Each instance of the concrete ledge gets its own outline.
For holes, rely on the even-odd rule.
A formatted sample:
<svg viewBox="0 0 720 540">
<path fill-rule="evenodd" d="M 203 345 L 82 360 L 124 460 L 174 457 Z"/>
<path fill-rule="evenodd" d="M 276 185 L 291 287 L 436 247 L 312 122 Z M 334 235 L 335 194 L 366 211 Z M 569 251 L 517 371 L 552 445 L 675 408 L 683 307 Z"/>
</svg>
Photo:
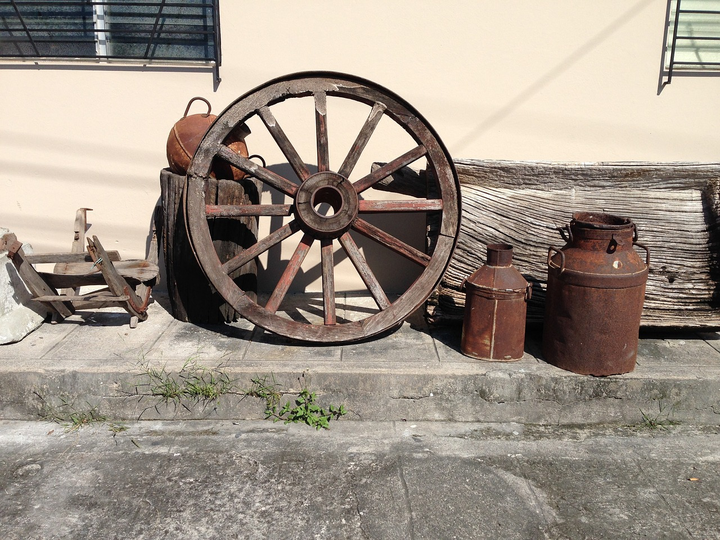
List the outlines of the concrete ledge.
<svg viewBox="0 0 720 540">
<path fill-rule="evenodd" d="M 632 424 L 642 421 L 642 415 L 694 424 L 720 424 L 720 337 L 717 333 L 643 335 L 636 371 L 629 374 L 603 378 L 581 376 L 561 370 L 539 359 L 539 334 L 528 335 L 524 359 L 510 364 L 477 362 L 459 353 L 460 329 L 455 327 L 429 329 L 420 315 L 414 315 L 395 332 L 371 341 L 340 346 L 300 345 L 255 328 L 243 321 L 227 326 L 201 327 L 176 321 L 162 307 L 163 299 L 151 306 L 150 318 L 131 330 L 127 325 L 127 313 L 108 311 L 79 314 L 58 325 L 46 324 L 20 342 L 0 347 L 0 418 L 11 420 L 36 419 L 44 407 L 66 403 L 78 409 L 94 408 L 113 420 L 218 418 L 223 419 L 262 419 L 264 402 L 234 392 L 210 403 L 167 402 L 149 396 L 147 368 L 162 369 L 175 376 L 190 362 L 208 369 L 218 368 L 231 380 L 238 391 L 249 388 L 253 377 L 272 376 L 282 390 L 294 393 L 305 387 L 317 393 L 321 405 L 344 404 L 351 413 L 345 418 L 366 421 L 437 421 L 512 422 L 540 424 Z"/>
</svg>

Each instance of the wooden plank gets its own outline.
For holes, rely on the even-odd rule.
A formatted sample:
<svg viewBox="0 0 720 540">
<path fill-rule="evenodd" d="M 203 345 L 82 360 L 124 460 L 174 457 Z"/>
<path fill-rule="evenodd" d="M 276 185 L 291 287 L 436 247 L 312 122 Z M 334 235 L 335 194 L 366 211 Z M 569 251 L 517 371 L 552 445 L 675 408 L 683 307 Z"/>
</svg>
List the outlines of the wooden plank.
<svg viewBox="0 0 720 540">
<path fill-rule="evenodd" d="M 47 296 L 58 298 L 56 290 L 49 286 L 26 259 L 22 248 L 16 245 L 9 248 L 9 254 L 20 276 L 34 297 Z M 55 312 L 59 317 L 64 318 L 69 317 L 74 311 L 72 304 L 65 302 L 56 300 L 46 302 Z"/>
<path fill-rule="evenodd" d="M 91 211 L 93 209 L 85 208 L 81 208 L 76 211 L 76 216 L 74 226 L 74 233 L 71 248 L 71 252 L 77 254 L 85 252 L 85 244 L 84 242 L 85 234 L 89 228 L 87 221 L 87 211 Z M 56 273 L 65 273 L 66 269 L 67 263 L 56 263 L 54 271 Z M 79 294 L 81 288 L 77 287 L 66 291 L 62 291 L 66 294 L 71 296 Z"/>
<path fill-rule="evenodd" d="M 327 107 L 327 94 L 323 91 L 314 93 L 316 126 L 317 167 L 319 172 L 329 171 L 329 151 L 328 130 Z"/>
<path fill-rule="evenodd" d="M 297 184 L 261 166 L 249 159 L 236 153 L 223 145 L 218 151 L 217 155 L 243 171 L 259 179 L 263 182 L 287 195 L 294 197 L 298 188 Z"/>
<path fill-rule="evenodd" d="M 314 240 L 310 235 L 305 234 L 296 248 L 293 255 L 287 265 L 272 294 L 265 306 L 265 309 L 274 314 L 280 306 L 299 270 Z"/>
<path fill-rule="evenodd" d="M 349 178 L 355 166 L 381 119 L 386 108 L 384 104 L 375 102 L 366 121 L 357 136 L 355 141 L 342 164 L 339 170 L 339 174 L 345 178 Z"/>
<path fill-rule="evenodd" d="M 360 213 L 382 213 L 439 211 L 443 209 L 443 203 L 442 199 L 424 199 L 420 200 L 359 200 L 358 209 Z"/>
<path fill-rule="evenodd" d="M 374 187 L 379 190 L 402 194 L 420 198 L 425 198 L 429 196 L 427 177 L 426 172 L 419 173 L 408 167 L 404 167 L 385 177 L 378 182 Z M 371 172 L 375 172 L 386 164 L 377 162 L 372 164 L 371 168 Z"/>
<path fill-rule="evenodd" d="M 311 175 L 305 163 L 301 158 L 270 110 L 267 106 L 263 106 L 258 110 L 258 114 L 285 156 L 298 177 L 302 181 L 304 181 Z"/>
<path fill-rule="evenodd" d="M 375 241 L 408 259 L 424 267 L 429 264 L 431 257 L 362 219 L 357 218 L 351 227 L 361 234 Z"/>
<path fill-rule="evenodd" d="M 164 169 L 160 174 L 163 213 L 161 238 L 166 271 L 167 287 L 173 316 L 179 320 L 203 324 L 212 324 L 234 321 L 238 315 L 211 286 L 200 268 L 187 235 L 182 196 L 186 178 Z M 207 223 L 213 241 L 209 248 L 215 250 L 219 259 L 224 263 L 255 243 L 257 232 L 257 217 L 245 215 L 239 216 L 225 214 L 223 210 L 229 210 L 228 214 L 232 214 L 235 208 L 251 208 L 258 204 L 261 185 L 257 180 L 246 178 L 239 181 L 208 179 L 205 183 L 205 207 L 220 209 L 221 215 L 216 215 Z M 255 298 L 257 287 L 257 262 L 253 259 L 232 273 L 231 277 L 251 298 Z"/>
<path fill-rule="evenodd" d="M 371 173 L 353 183 L 354 190 L 359 194 L 373 186 L 388 176 L 414 162 L 427 154 L 427 150 L 423 145 L 418 145 L 390 162 L 385 164 L 374 170 L 371 169 Z"/>
<path fill-rule="evenodd" d="M 60 253 L 47 253 L 26 255 L 25 260 L 31 264 L 56 263 L 76 263 L 87 262 L 92 263 L 92 257 L 87 253 L 71 253 L 64 252 Z M 114 262 L 122 260 L 118 251 L 111 251 L 113 250 L 107 252 L 109 259 Z"/>
<path fill-rule="evenodd" d="M 112 293 L 90 293 L 82 295 L 75 295 L 41 296 L 34 299 L 37 301 L 42 302 L 65 301 L 69 301 L 74 303 L 83 302 L 100 302 L 104 303 L 121 302 L 126 302 L 129 298 L 127 295 L 117 296 Z"/>
<path fill-rule="evenodd" d="M 339 239 L 342 246 L 364 282 L 376 303 L 381 310 L 385 310 L 390 306 L 390 302 L 372 270 L 355 242 L 349 232 L 345 232 Z"/>
<path fill-rule="evenodd" d="M 222 265 L 222 269 L 225 273 L 230 274 L 253 260 L 260 255 L 274 246 L 296 233 L 300 228 L 300 223 L 296 220 L 292 220 L 256 243 L 244 250 L 238 255 L 227 261 Z"/>
<path fill-rule="evenodd" d="M 73 272 L 68 274 L 58 274 L 43 272 L 37 272 L 49 286 L 58 289 L 72 288 L 85 286 L 104 285 L 105 281 L 100 268 L 89 263 L 71 263 L 67 265 L 66 271 Z M 158 266 L 143 260 L 115 261 L 114 266 L 118 273 L 131 285 L 145 284 L 153 286 L 159 273 Z"/>
<path fill-rule="evenodd" d="M 336 318 L 335 292 L 334 269 L 334 262 L 333 239 L 321 239 L 321 258 L 322 278 L 324 325 L 335 325 L 337 321 Z"/>
<path fill-rule="evenodd" d="M 456 250 L 435 297 L 428 307 L 428 315 L 436 322 L 461 322 L 466 294 L 461 289 L 462 281 L 485 262 L 485 246 L 489 243 L 508 243 L 514 246 L 514 265 L 533 285 L 533 297 L 528 306 L 528 322 L 542 322 L 547 272 L 547 247 L 565 245 L 556 228 L 568 224 L 574 211 L 601 211 L 631 218 L 636 223 L 640 242 L 648 246 L 651 252 L 651 264 L 641 325 L 653 327 L 720 327 L 718 296 L 720 289 L 720 240 L 718 222 L 720 203 L 720 164 L 676 164 L 618 163 L 580 164 L 479 161 L 462 160 L 456 162 L 461 185 L 463 213 Z"/>
<path fill-rule="evenodd" d="M 128 298 L 123 307 L 132 315 L 137 316 L 140 320 L 144 320 L 148 317 L 145 308 L 145 301 L 136 295 L 133 289 L 120 275 L 115 268 L 97 237 L 93 235 L 92 240 L 88 239 L 88 251 L 95 260 L 96 265 L 100 268 L 109 289 L 118 297 L 127 296 Z"/>
</svg>

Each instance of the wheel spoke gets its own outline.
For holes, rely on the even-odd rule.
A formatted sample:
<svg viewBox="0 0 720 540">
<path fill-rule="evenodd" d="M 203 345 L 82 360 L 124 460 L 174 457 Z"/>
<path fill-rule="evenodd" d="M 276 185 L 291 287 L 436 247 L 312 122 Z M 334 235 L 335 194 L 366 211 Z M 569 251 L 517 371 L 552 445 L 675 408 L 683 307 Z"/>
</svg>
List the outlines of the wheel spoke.
<svg viewBox="0 0 720 540">
<path fill-rule="evenodd" d="M 314 240 L 310 235 L 305 234 L 301 240 L 283 273 L 276 287 L 266 305 L 265 309 L 273 313 L 275 313 L 280 306 L 299 270 Z"/>
<path fill-rule="evenodd" d="M 205 208 L 206 218 L 217 218 L 255 216 L 289 216 L 292 212 L 292 205 L 286 205 L 275 204 L 257 205 L 211 205 L 207 204 Z"/>
<path fill-rule="evenodd" d="M 390 162 L 372 172 L 368 175 L 360 179 L 353 184 L 358 194 L 364 191 L 386 177 L 415 161 L 421 157 L 427 154 L 427 149 L 421 145 L 418 146 Z"/>
<path fill-rule="evenodd" d="M 222 266 L 222 271 L 229 274 L 246 264 L 269 249 L 292 235 L 300 229 L 298 221 L 294 220 L 289 223 L 281 227 L 261 240 L 244 250 L 239 254 L 226 262 Z"/>
<path fill-rule="evenodd" d="M 336 319 L 335 295 L 334 272 L 333 245 L 332 239 L 323 239 L 321 250 L 322 274 L 323 301 L 324 311 L 324 321 L 325 325 L 336 325 Z"/>
<path fill-rule="evenodd" d="M 386 108 L 384 104 L 376 102 L 373 106 L 368 118 L 363 126 L 350 150 L 338 172 L 342 176 L 348 178 L 355 166 L 376 128 Z"/>
<path fill-rule="evenodd" d="M 364 282 L 379 308 L 383 310 L 389 307 L 390 303 L 385 293 L 371 269 L 368 265 L 365 258 L 360 251 L 350 234 L 346 231 L 339 239 L 342 246 Z"/>
<path fill-rule="evenodd" d="M 226 146 L 222 145 L 216 155 L 230 163 L 248 174 L 255 177 L 285 194 L 294 197 L 298 189 L 296 184 L 277 174 L 261 166 L 249 159 L 235 152 Z"/>
<path fill-rule="evenodd" d="M 317 165 L 320 172 L 329 170 L 329 155 L 327 123 L 327 98 L 325 92 L 318 92 L 314 94 L 315 106 L 316 129 L 317 147 Z"/>
<path fill-rule="evenodd" d="M 423 267 L 427 267 L 431 259 L 428 255 L 411 246 L 362 219 L 358 218 L 351 227 L 366 237 L 370 238 Z"/>
<path fill-rule="evenodd" d="M 267 106 L 259 108 L 258 113 L 264 123 L 298 177 L 302 181 L 306 180 L 310 175 L 309 170 L 276 120 L 269 108 Z"/>
<path fill-rule="evenodd" d="M 420 200 L 359 200 L 359 212 L 364 213 L 410 212 L 417 212 L 438 211 L 443 210 L 443 201 L 440 199 L 424 199 Z"/>
</svg>

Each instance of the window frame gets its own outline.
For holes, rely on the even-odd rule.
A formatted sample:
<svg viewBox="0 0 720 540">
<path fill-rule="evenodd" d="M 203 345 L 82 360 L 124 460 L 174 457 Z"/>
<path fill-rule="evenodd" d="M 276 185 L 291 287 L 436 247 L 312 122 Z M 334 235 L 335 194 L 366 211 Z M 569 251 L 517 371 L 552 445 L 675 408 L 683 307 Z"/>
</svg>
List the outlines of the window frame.
<svg viewBox="0 0 720 540">
<path fill-rule="evenodd" d="M 718 9 L 682 9 L 682 0 L 668 0 L 666 13 L 658 89 L 658 96 L 665 86 L 671 83 L 674 77 L 720 76 L 720 61 L 704 61 L 700 59 L 696 61 L 678 60 L 676 54 L 679 41 L 684 42 L 688 41 L 695 42 L 695 46 L 698 51 L 703 48 L 697 43 L 710 42 L 720 42 L 720 0 L 716 1 Z M 718 30 L 714 35 L 702 34 L 685 35 L 679 33 L 682 25 L 692 27 L 691 15 L 700 16 L 709 16 L 711 24 L 717 25 Z M 683 15 L 688 16 L 682 24 Z"/>
<path fill-rule="evenodd" d="M 17 60 L 39 62 L 90 62 L 100 65 L 110 65 L 114 62 L 149 65 L 173 65 L 189 67 L 212 67 L 216 82 L 220 81 L 219 70 L 221 63 L 220 15 L 219 0 L 148 0 L 144 1 L 138 0 L 0 0 L 0 7 L 10 8 L 18 18 L 8 17 L 4 19 L 4 26 L 0 26 L 0 44 L 15 44 L 17 54 L 8 54 L 0 51 L 0 61 Z M 86 15 L 80 15 L 82 22 L 80 27 L 73 26 L 73 21 L 64 21 L 60 12 L 56 15 L 47 12 L 43 13 L 44 23 L 29 26 L 26 20 L 27 10 L 41 7 L 77 7 L 81 12 L 91 8 L 93 18 L 89 26 L 85 20 Z M 113 6 L 147 11 L 141 13 L 150 22 L 154 16 L 151 29 L 149 22 L 135 23 L 126 23 L 124 28 L 113 29 L 112 15 L 108 16 Z M 177 23 L 166 23 L 164 17 L 187 18 L 188 13 L 181 13 L 181 9 L 197 9 L 202 10 L 195 20 L 204 21 L 202 29 L 193 29 Z M 180 55 L 157 54 L 161 43 L 169 47 L 196 46 L 199 51 L 204 51 L 202 55 Z M 126 51 L 134 42 L 140 49 L 145 43 L 144 54 L 111 54 L 107 44 L 125 44 Z M 73 54 L 84 44 L 86 48 L 93 36 L 95 54 Z M 38 47 L 39 43 L 66 45 L 66 50 L 48 52 L 47 48 Z M 84 34 L 82 38 L 72 40 L 72 34 Z M 123 37 L 113 43 L 112 34 Z M 189 45 L 189 41 L 197 36 L 202 38 Z M 67 34 L 71 38 L 63 38 L 61 34 Z M 121 20 L 117 13 L 114 20 Z"/>
</svg>

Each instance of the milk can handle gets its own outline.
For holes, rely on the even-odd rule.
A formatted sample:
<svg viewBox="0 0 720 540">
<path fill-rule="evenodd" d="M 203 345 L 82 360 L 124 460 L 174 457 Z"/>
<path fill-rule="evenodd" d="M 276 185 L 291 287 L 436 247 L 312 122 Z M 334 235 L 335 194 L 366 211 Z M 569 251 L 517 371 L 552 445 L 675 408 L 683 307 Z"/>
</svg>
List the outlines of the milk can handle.
<svg viewBox="0 0 720 540">
<path fill-rule="evenodd" d="M 641 248 L 645 250 L 646 254 L 646 266 L 650 267 L 650 252 L 649 248 L 645 245 L 637 242 L 633 242 L 633 246 L 636 246 Z"/>
<path fill-rule="evenodd" d="M 560 249 L 552 246 L 548 248 L 548 253 L 547 262 L 548 266 L 556 266 L 552 262 L 551 257 L 552 259 L 552 252 L 555 251 L 560 255 L 561 259 L 561 263 L 559 267 L 560 271 L 559 273 L 562 274 L 565 269 L 565 253 Z"/>
<path fill-rule="evenodd" d="M 197 100 L 203 101 L 208 106 L 208 110 L 206 114 L 206 116 L 210 114 L 211 110 L 211 106 L 210 102 L 206 99 L 198 96 L 199 97 L 194 97 L 189 101 L 184 114 L 183 118 L 187 116 L 188 113 L 193 102 Z"/>
<path fill-rule="evenodd" d="M 561 227 L 556 227 L 559 232 L 561 236 L 566 243 L 572 243 L 573 239 L 573 236 L 572 231 L 570 225 L 566 225 Z"/>
</svg>

